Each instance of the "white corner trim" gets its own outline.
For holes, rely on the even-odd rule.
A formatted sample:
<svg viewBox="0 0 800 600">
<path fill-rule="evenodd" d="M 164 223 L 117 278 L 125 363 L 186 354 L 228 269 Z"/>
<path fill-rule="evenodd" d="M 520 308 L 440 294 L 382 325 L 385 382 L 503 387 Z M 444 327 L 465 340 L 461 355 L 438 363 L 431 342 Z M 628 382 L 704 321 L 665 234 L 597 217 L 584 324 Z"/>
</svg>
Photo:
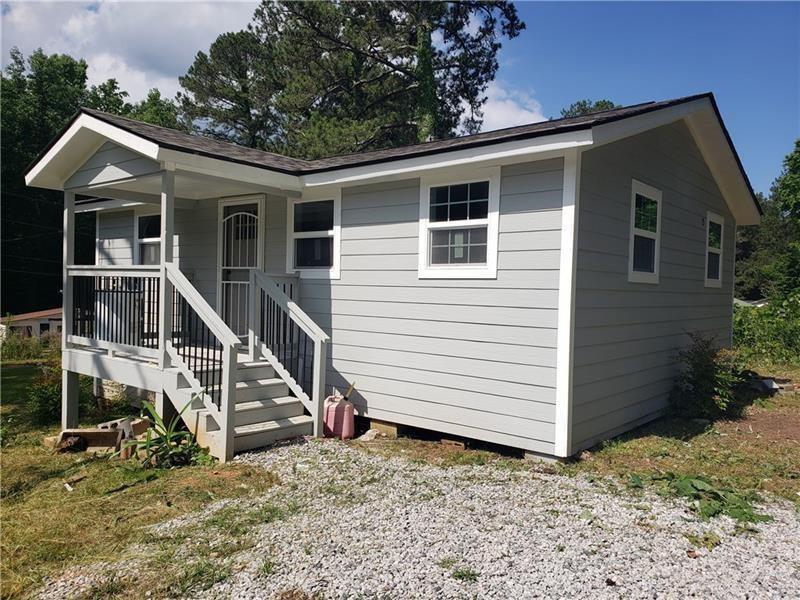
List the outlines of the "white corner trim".
<svg viewBox="0 0 800 600">
<path fill-rule="evenodd" d="M 632 178 L 630 202 L 629 245 L 628 268 L 628 281 L 632 283 L 659 284 L 662 211 L 662 193 L 659 189 Z M 654 271 L 652 273 L 633 270 L 634 258 L 634 238 L 635 234 L 655 240 Z M 637 193 L 657 202 L 657 221 L 655 233 L 635 228 L 635 210 Z"/>
<path fill-rule="evenodd" d="M 705 241 L 704 268 L 704 287 L 711 288 L 721 288 L 722 284 L 723 273 L 725 222 L 724 217 L 708 210 L 706 214 Z M 708 276 L 708 258 L 710 253 L 719 254 L 719 277 L 711 280 Z M 712 222 L 719 224 L 721 229 L 720 234 L 720 248 L 716 249 L 709 247 L 709 240 L 710 226 Z"/>
<path fill-rule="evenodd" d="M 501 166 L 487 168 L 463 170 L 448 170 L 434 175 L 420 178 L 420 195 L 418 251 L 418 279 L 496 279 L 499 236 L 499 218 Z M 434 226 L 429 223 L 430 205 L 430 187 L 485 181 L 489 181 L 488 215 L 486 219 L 443 222 Z M 475 227 L 487 227 L 487 261 L 485 265 L 458 265 L 434 266 L 430 265 L 429 246 L 429 232 L 434 228 L 452 229 Z"/>
<path fill-rule="evenodd" d="M 565 153 L 564 161 L 563 180 L 561 244 L 559 276 L 556 381 L 556 393 L 554 450 L 557 457 L 569 457 L 572 452 L 572 420 L 574 336 L 574 331 L 579 211 L 581 150 L 575 149 Z"/>
<path fill-rule="evenodd" d="M 300 198 L 287 197 L 286 234 L 286 274 L 296 274 L 302 279 L 327 279 L 336 280 L 340 278 L 341 262 L 341 212 L 342 196 L 340 187 L 304 190 Z M 323 234 L 333 238 L 333 248 L 332 265 L 330 269 L 323 269 L 295 268 L 294 261 L 295 239 L 302 237 L 322 237 L 322 232 L 311 232 L 300 234 L 294 233 L 294 206 L 300 203 L 333 199 L 334 204 L 333 223 L 333 229 L 329 230 Z"/>
</svg>

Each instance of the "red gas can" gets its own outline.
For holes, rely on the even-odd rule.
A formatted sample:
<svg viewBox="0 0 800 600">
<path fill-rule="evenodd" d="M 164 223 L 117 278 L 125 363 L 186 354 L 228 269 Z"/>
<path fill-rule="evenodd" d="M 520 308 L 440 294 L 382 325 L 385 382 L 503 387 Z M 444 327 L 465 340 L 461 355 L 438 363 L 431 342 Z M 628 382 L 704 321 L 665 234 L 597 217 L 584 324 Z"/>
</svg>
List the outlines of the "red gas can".
<svg viewBox="0 0 800 600">
<path fill-rule="evenodd" d="M 329 396 L 324 402 L 323 414 L 324 428 L 324 433 L 326 437 L 337 437 L 341 439 L 351 439 L 354 434 L 354 409 L 353 405 L 348 399 L 354 387 L 353 383 L 345 396 L 335 395 Z"/>
</svg>

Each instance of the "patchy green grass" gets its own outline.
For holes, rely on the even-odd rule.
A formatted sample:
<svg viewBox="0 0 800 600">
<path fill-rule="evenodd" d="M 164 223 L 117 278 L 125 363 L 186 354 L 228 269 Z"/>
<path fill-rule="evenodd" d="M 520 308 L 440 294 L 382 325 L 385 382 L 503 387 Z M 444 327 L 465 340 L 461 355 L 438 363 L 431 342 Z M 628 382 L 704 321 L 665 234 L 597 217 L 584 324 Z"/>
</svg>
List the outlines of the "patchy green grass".
<svg viewBox="0 0 800 600">
<path fill-rule="evenodd" d="M 800 509 L 800 393 L 777 395 L 771 398 L 757 400 L 743 410 L 740 418 L 708 422 L 666 417 L 604 443 L 559 467 L 563 473 L 617 477 L 633 489 L 653 484 L 660 489 L 691 499 L 700 515 L 724 513 L 744 521 L 759 520 L 747 512 L 759 494 L 767 492 L 794 502 Z M 783 371 L 796 381 L 800 381 L 800 371 Z M 700 490 L 690 482 L 699 482 Z"/>
<path fill-rule="evenodd" d="M 469 568 L 458 568 L 451 573 L 451 577 L 457 580 L 470 583 L 476 581 L 481 574 Z"/>
<path fill-rule="evenodd" d="M 710 551 L 712 550 L 721 543 L 721 539 L 715 532 L 708 532 L 701 534 L 695 534 L 689 533 L 683 535 L 695 548 L 704 548 Z"/>
<path fill-rule="evenodd" d="M 142 468 L 131 461 L 114 461 L 82 454 L 56 454 L 41 445 L 43 436 L 56 433 L 59 427 L 36 427 L 26 420 L 22 402 L 26 387 L 38 371 L 34 366 L 3 366 L 2 373 L 2 413 L 4 422 L 12 421 L 14 435 L 5 441 L 0 459 L 3 481 L 0 503 L 1 548 L 3 558 L 0 571 L 3 598 L 26 597 L 46 577 L 74 565 L 118 559 L 121 551 L 135 543 L 149 543 L 153 537 L 145 530 L 148 526 L 201 508 L 210 502 L 225 498 L 258 496 L 279 482 L 274 475 L 264 470 L 245 466 L 221 465 L 167 470 Z M 192 564 L 177 571 L 166 596 L 176 590 L 199 590 L 224 573 L 210 564 Z M 121 580 L 110 579 L 87 597 L 110 597 L 129 584 Z M 170 545 L 173 549 L 186 543 L 177 535 Z M 72 493 L 65 488 L 65 482 L 71 482 Z"/>
</svg>

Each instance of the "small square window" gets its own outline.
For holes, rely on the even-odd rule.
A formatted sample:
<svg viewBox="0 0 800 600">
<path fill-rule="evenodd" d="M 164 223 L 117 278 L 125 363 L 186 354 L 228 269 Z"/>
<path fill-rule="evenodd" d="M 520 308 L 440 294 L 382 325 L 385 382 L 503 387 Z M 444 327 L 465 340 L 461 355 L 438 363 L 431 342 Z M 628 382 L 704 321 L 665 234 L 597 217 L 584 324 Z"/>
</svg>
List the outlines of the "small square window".
<svg viewBox="0 0 800 600">
<path fill-rule="evenodd" d="M 638 272 L 651 273 L 655 273 L 655 239 L 636 235 L 634 237 L 634 249 L 633 270 Z"/>
<path fill-rule="evenodd" d="M 431 264 L 485 264 L 487 255 L 487 230 L 484 226 L 479 228 L 463 229 L 435 230 L 431 232 Z"/>
<path fill-rule="evenodd" d="M 161 220 L 160 215 L 147 215 L 138 217 L 138 239 L 147 239 L 160 238 L 161 235 L 160 230 L 160 224 Z"/>
<path fill-rule="evenodd" d="M 295 240 L 295 267 L 300 268 L 330 268 L 333 263 L 333 237 L 322 237 L 320 238 L 300 238 Z"/>
<path fill-rule="evenodd" d="M 294 232 L 307 232 L 328 231 L 333 229 L 334 213 L 334 202 L 330 200 L 323 201 L 295 203 L 294 208 Z"/>
</svg>

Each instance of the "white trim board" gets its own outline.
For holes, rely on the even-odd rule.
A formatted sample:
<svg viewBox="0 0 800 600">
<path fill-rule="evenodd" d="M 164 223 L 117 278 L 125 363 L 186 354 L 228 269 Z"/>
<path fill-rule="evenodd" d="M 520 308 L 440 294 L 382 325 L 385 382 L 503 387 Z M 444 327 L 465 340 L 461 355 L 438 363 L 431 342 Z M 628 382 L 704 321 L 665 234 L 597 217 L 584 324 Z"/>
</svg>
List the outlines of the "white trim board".
<svg viewBox="0 0 800 600">
<path fill-rule="evenodd" d="M 420 178 L 420 196 L 418 246 L 418 279 L 496 279 L 498 252 L 501 166 L 481 169 L 450 169 L 445 172 Z M 479 182 L 488 180 L 489 184 L 487 219 L 476 220 L 447 221 L 434 224 L 429 223 L 430 207 L 430 189 L 434 187 Z M 430 264 L 430 232 L 435 229 L 453 229 L 487 227 L 487 253 L 485 265 L 445 265 L 435 266 Z"/>
<path fill-rule="evenodd" d="M 572 446 L 572 410 L 573 388 L 574 331 L 579 213 L 581 150 L 576 149 L 565 153 L 563 177 L 561 247 L 560 255 L 556 373 L 556 394 L 554 448 L 555 455 L 561 457 L 571 456 Z"/>
</svg>

